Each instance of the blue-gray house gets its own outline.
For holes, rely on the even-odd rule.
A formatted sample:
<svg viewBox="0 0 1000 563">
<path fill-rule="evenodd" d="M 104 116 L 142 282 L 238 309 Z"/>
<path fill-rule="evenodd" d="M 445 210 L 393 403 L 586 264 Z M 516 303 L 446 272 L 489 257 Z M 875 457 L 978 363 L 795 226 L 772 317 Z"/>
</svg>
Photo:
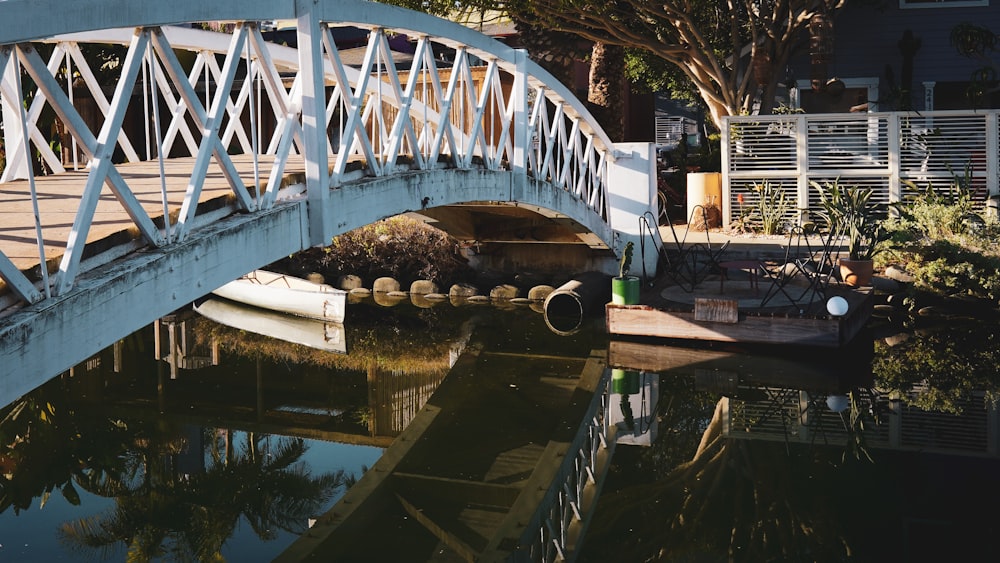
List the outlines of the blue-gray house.
<svg viewBox="0 0 1000 563">
<path fill-rule="evenodd" d="M 786 78 L 798 87 L 792 93 L 792 103 L 811 113 L 859 111 L 927 110 L 1000 108 L 1000 38 L 1000 0 L 848 0 L 847 6 L 838 12 L 833 22 L 832 44 L 825 45 L 830 52 L 817 57 L 814 45 L 809 45 L 793 60 Z M 993 48 L 966 56 L 961 54 L 962 41 L 978 30 L 960 26 L 968 24 L 990 31 L 986 41 L 992 41 Z"/>
</svg>

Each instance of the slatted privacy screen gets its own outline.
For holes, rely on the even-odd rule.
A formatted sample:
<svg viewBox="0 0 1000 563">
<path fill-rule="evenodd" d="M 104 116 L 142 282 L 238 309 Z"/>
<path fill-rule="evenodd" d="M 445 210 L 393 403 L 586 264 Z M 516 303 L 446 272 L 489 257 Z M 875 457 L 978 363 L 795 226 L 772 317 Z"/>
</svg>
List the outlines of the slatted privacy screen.
<svg viewBox="0 0 1000 563">
<path fill-rule="evenodd" d="M 730 186 L 730 196 L 723 195 L 723 199 L 732 202 L 732 215 L 734 219 L 739 217 L 743 214 L 748 214 L 748 218 L 754 223 L 755 228 L 761 228 L 759 216 L 751 212 L 759 208 L 762 198 L 761 191 L 765 182 L 773 189 L 780 190 L 784 197 L 787 207 L 782 215 L 784 222 L 793 224 L 798 221 L 800 211 L 798 203 L 797 182 L 795 176 L 788 174 L 781 176 L 771 176 L 762 180 L 739 179 L 734 181 Z M 741 204 L 739 195 L 743 195 Z"/>
<path fill-rule="evenodd" d="M 890 400 L 888 396 L 876 390 L 860 390 L 855 397 L 855 411 L 836 412 L 827 407 L 827 395 L 794 389 L 766 387 L 755 388 L 745 396 L 760 396 L 754 400 L 728 399 L 724 417 L 724 432 L 731 438 L 774 441 L 822 446 L 850 447 L 853 443 L 872 450 L 885 449 L 946 453 L 945 454 L 995 457 L 1000 449 L 1000 430 L 996 407 L 980 391 L 952 401 L 953 412 L 926 410 L 916 405 L 917 398 L 926 392 L 926 386 L 916 385 L 900 400 Z M 851 416 L 860 417 L 864 425 L 851 425 Z"/>
<path fill-rule="evenodd" d="M 766 180 L 795 196 L 793 221 L 813 216 L 821 201 L 812 181 L 821 184 L 838 182 L 843 186 L 869 187 L 875 190 L 873 200 L 880 203 L 900 201 L 912 186 L 945 194 L 966 189 L 976 201 L 995 209 L 1000 193 L 1000 136 L 998 132 L 998 110 L 950 111 L 829 114 L 806 114 L 728 117 L 723 128 L 723 212 L 726 225 L 740 215 L 739 195 L 743 194 L 743 209 L 754 201 L 752 186 Z"/>
</svg>

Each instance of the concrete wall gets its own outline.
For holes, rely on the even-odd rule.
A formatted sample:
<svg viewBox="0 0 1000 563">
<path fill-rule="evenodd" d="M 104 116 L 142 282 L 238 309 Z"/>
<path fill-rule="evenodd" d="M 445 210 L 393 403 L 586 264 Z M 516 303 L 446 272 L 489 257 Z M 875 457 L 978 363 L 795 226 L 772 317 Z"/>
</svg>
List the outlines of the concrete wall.
<svg viewBox="0 0 1000 563">
<path fill-rule="evenodd" d="M 609 166 L 608 178 L 609 190 L 609 220 L 616 237 L 615 254 L 619 256 L 626 243 L 632 241 L 635 247 L 632 269 L 632 274 L 641 274 L 644 262 L 647 273 L 655 272 L 658 257 L 655 251 L 662 243 L 659 237 L 657 215 L 657 198 L 655 145 L 651 143 L 619 143 L 614 145 L 619 153 L 618 159 Z M 646 230 L 639 218 L 648 213 L 647 218 L 650 229 Z M 647 251 L 644 256 L 640 256 L 641 241 L 644 237 Z M 613 264 L 605 273 L 618 274 L 617 264 Z"/>
</svg>

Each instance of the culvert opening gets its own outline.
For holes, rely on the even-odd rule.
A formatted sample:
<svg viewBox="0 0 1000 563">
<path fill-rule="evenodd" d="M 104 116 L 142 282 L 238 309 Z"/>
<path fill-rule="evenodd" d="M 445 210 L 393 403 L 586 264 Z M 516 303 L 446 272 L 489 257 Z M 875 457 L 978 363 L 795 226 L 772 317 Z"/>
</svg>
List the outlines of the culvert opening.
<svg viewBox="0 0 1000 563">
<path fill-rule="evenodd" d="M 544 303 L 544 319 L 548 327 L 557 334 L 564 335 L 572 334 L 580 328 L 589 310 L 596 306 L 598 302 L 607 303 L 610 291 L 609 276 L 599 272 L 589 272 L 579 275 L 574 279 L 564 284 L 548 295 Z"/>
<path fill-rule="evenodd" d="M 545 320 L 550 329 L 558 334 L 567 335 L 572 333 L 579 329 L 582 323 L 584 315 L 583 306 L 578 296 L 570 293 L 553 293 L 547 301 L 545 309 Z"/>
</svg>

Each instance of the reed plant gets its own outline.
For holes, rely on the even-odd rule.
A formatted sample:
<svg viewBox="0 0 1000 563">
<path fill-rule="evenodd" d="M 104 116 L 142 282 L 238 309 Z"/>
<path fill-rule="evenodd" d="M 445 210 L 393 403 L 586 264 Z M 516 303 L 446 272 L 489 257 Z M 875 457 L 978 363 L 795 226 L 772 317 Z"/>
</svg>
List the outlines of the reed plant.
<svg viewBox="0 0 1000 563">
<path fill-rule="evenodd" d="M 751 217 L 755 216 L 759 221 L 762 233 L 766 235 L 774 235 L 784 232 L 788 213 L 792 206 L 791 202 L 780 185 L 774 185 L 765 180 L 759 183 L 754 183 L 751 188 L 756 195 L 754 206 L 751 210 Z"/>
</svg>

